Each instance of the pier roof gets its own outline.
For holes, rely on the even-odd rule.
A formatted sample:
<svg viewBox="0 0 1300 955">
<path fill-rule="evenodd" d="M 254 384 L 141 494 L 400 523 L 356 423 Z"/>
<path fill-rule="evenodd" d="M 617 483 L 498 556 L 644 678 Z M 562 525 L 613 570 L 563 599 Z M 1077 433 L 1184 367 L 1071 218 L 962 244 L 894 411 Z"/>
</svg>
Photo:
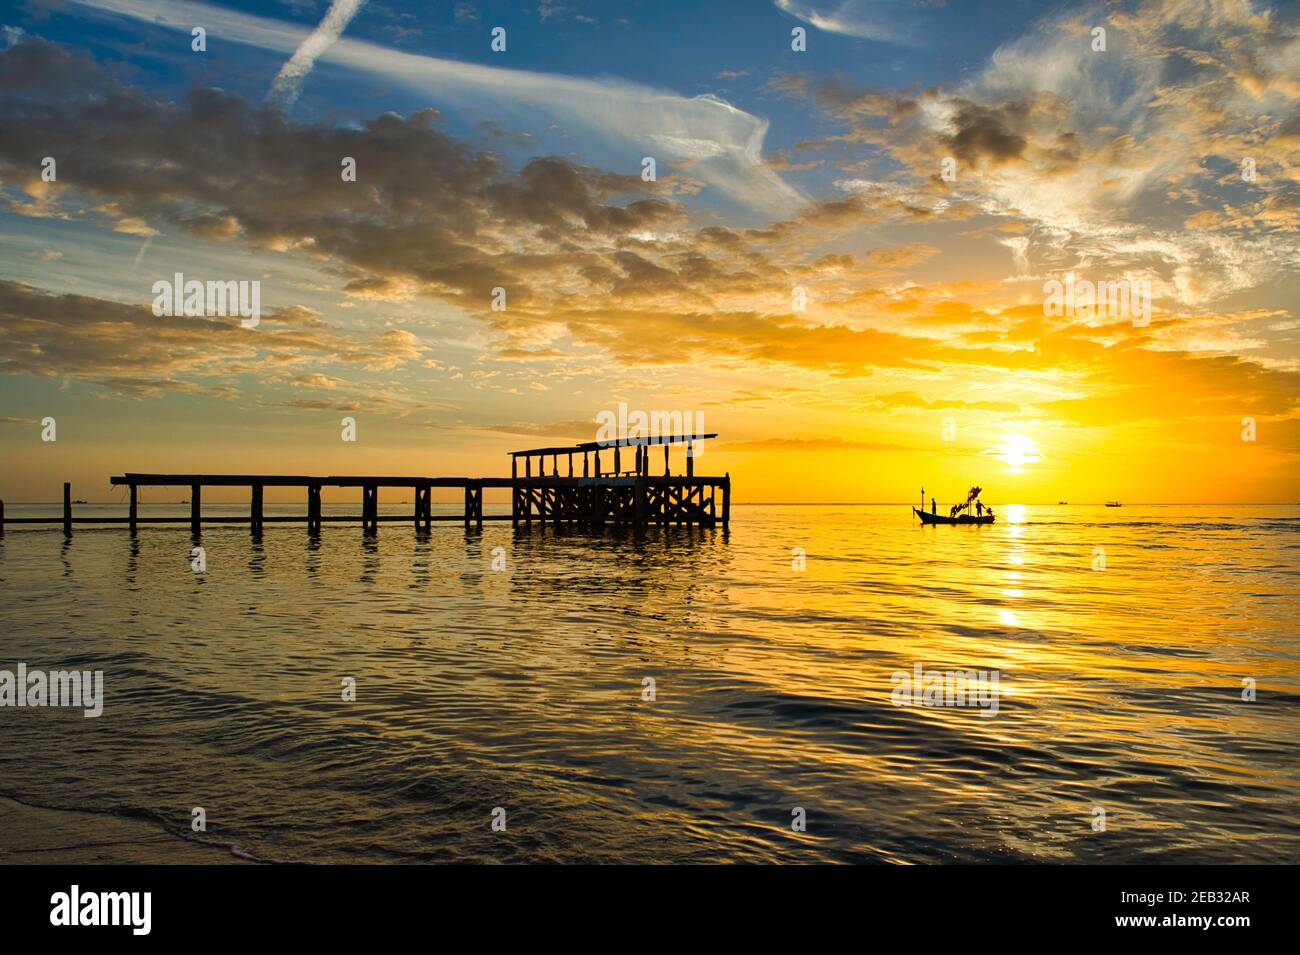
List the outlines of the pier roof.
<svg viewBox="0 0 1300 955">
<path fill-rule="evenodd" d="M 617 447 L 684 444 L 718 437 L 718 433 L 705 433 L 667 436 L 651 436 L 623 437 L 606 441 L 592 441 L 568 446 L 540 448 L 508 452 L 513 457 L 551 455 L 588 452 Z"/>
</svg>

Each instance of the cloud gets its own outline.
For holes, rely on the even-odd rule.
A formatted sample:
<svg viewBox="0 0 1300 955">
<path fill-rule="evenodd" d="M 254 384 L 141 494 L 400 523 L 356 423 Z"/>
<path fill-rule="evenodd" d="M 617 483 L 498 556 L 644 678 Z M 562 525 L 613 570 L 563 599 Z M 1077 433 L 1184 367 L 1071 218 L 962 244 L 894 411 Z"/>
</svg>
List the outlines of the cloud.
<svg viewBox="0 0 1300 955">
<path fill-rule="evenodd" d="M 464 429 L 487 431 L 506 434 L 544 438 L 550 437 L 590 441 L 598 426 L 594 418 L 589 421 L 564 421 L 533 423 L 521 422 L 502 424 L 466 425 Z"/>
<path fill-rule="evenodd" d="M 1277 418 L 1293 416 L 1300 407 L 1300 372 L 1275 370 L 1236 356 L 1197 356 L 1179 352 L 1153 352 L 1145 350 L 1107 349 L 1104 361 L 1094 361 L 1088 375 L 1080 382 L 1081 397 L 1040 403 L 1041 410 L 1054 418 L 1074 424 L 1109 427 L 1145 422 L 1175 422 L 1217 417 L 1227 423 L 1227 434 L 1238 435 L 1243 415 Z"/>
<path fill-rule="evenodd" d="M 1005 413 L 1009 412 L 1013 413 L 1022 410 L 1017 403 L 994 401 L 976 401 L 945 399 L 928 400 L 913 392 L 899 392 L 888 394 L 871 396 L 870 402 L 887 409 L 913 407 L 930 410 L 975 410 Z"/>
<path fill-rule="evenodd" d="M 100 90 L 100 98 L 65 97 L 54 111 L 45 92 L 0 91 L 0 121 L 28 131 L 69 172 L 56 184 L 41 184 L 25 144 L 11 137 L 0 141 L 0 178 L 33 191 L 57 184 L 43 202 L 46 213 L 59 195 L 78 195 L 117 229 L 177 228 L 208 240 L 236 241 L 265 249 L 297 253 L 341 268 L 350 294 L 393 300 L 421 292 L 486 307 L 493 287 L 509 287 L 511 307 L 523 306 L 557 273 L 607 268 L 611 261 L 637 280 L 636 256 L 616 248 L 623 235 L 680 227 L 685 214 L 637 175 L 615 175 L 549 156 L 533 159 L 517 172 L 506 171 L 494 155 L 474 150 L 437 129 L 437 115 L 429 109 L 405 118 L 386 113 L 355 128 L 300 124 L 216 90 L 196 90 L 184 104 L 172 104 L 87 69 L 84 80 Z M 22 57 L 27 72 L 43 67 L 58 85 L 72 56 L 61 48 L 35 40 L 0 54 L 0 74 L 11 56 Z M 362 174 L 361 184 L 341 182 L 335 160 L 339 155 L 355 156 Z"/>
<path fill-rule="evenodd" d="M 904 45 L 917 44 L 921 18 L 917 16 L 915 4 L 906 0 L 774 0 L 776 6 L 784 12 L 825 32 Z"/>
<path fill-rule="evenodd" d="M 320 59 L 378 77 L 435 102 L 458 106 L 491 104 L 499 120 L 509 120 L 516 128 L 553 123 L 635 152 L 636 157 L 654 155 L 662 166 L 677 161 L 692 160 L 691 174 L 741 206 L 784 214 L 800 206 L 806 199 L 763 161 L 762 146 L 769 124 L 713 95 L 685 96 L 615 79 L 590 79 L 523 70 L 513 70 L 415 54 L 344 37 L 320 54 Z M 75 0 L 91 10 L 147 21 L 152 26 L 187 31 L 196 23 L 208 24 L 209 32 L 229 41 L 285 53 L 295 51 L 307 37 L 302 27 L 189 0 Z"/>
<path fill-rule="evenodd" d="M 1173 306 L 1208 307 L 1220 299 L 1265 285 L 1288 271 L 1300 255 L 1300 205 L 1295 184 L 1300 163 L 1300 136 L 1291 135 L 1291 120 L 1300 110 L 1300 19 L 1249 5 L 1146 0 L 1130 11 L 1093 5 L 1049 20 L 997 49 L 982 70 L 953 88 L 854 90 L 838 78 L 785 77 L 773 87 L 791 96 L 808 97 L 848 129 L 823 141 L 858 150 L 844 165 L 855 173 L 840 186 L 952 218 L 955 207 L 1026 224 L 1029 229 L 1009 245 L 1016 273 L 1028 273 L 1031 259 L 1040 271 L 1086 267 L 1112 277 L 1143 273 L 1157 281 L 1156 295 Z M 1244 182 L 1239 169 L 1246 156 L 1269 174 Z M 1097 23 L 1107 26 L 1107 50 L 1094 51 L 1090 31 Z M 944 157 L 958 161 L 955 181 L 941 181 L 938 172 Z"/>
<path fill-rule="evenodd" d="M 832 450 L 859 451 L 916 451 L 915 447 L 899 443 L 855 440 L 835 437 L 794 438 L 784 437 L 772 437 L 755 440 L 723 443 L 722 449 L 729 452 L 766 452 L 770 451 L 785 452 L 795 451 L 816 452 Z"/>
<path fill-rule="evenodd" d="M 343 363 L 383 372 L 420 356 L 424 350 L 409 332 L 391 330 L 373 338 L 353 339 L 309 321 L 308 311 L 297 307 L 269 311 L 258 329 L 241 329 L 237 319 L 157 318 L 148 307 L 75 294 L 54 294 L 19 282 L 0 280 L 0 373 L 50 378 L 67 376 L 121 397 L 156 397 L 165 393 L 193 393 L 233 399 L 241 394 L 232 383 L 235 377 L 253 370 L 274 381 L 276 370 L 311 364 Z M 294 376 L 295 385 L 336 389 L 340 379 L 326 380 L 319 373 L 303 372 Z M 372 390 L 359 399 L 370 406 L 378 402 Z"/>
<path fill-rule="evenodd" d="M 341 35 L 351 21 L 364 5 L 367 0 L 333 0 L 326 15 L 316 28 L 298 47 L 273 80 L 267 99 L 269 103 L 282 110 L 290 109 L 299 96 L 303 83 L 317 60 Z"/>
<path fill-rule="evenodd" d="M 486 355 L 545 361 L 602 353 L 605 366 L 733 370 L 749 375 L 805 376 L 790 383 L 858 389 L 857 407 L 1032 414 L 1074 426 L 1138 423 L 1146 406 L 1169 421 L 1224 416 L 1234 407 L 1275 419 L 1296 413 L 1296 373 L 1257 360 L 1212 361 L 1180 344 L 1192 318 L 1161 318 L 1150 327 L 1048 321 L 1039 301 L 1012 302 L 997 279 L 918 286 L 902 280 L 882 288 L 879 268 L 915 266 L 939 246 L 916 242 L 884 247 L 873 257 L 828 252 L 840 237 L 872 221 L 927 222 L 919 202 L 940 194 L 929 181 L 907 182 L 884 203 L 859 192 L 809 205 L 792 216 L 755 228 L 713 225 L 692 229 L 683 209 L 651 183 L 551 156 L 534 157 L 517 170 L 442 131 L 435 111 L 383 115 L 348 126 L 297 122 L 216 90 L 195 90 L 180 104 L 117 82 L 92 66 L 78 72 L 73 54 L 45 42 L 26 41 L 0 55 L 0 76 L 21 75 L 24 82 L 0 88 L 0 126 L 23 129 L 75 172 L 45 197 L 52 208 L 103 209 L 110 224 L 128 218 L 249 249 L 274 249 L 316 263 L 351 293 L 383 298 L 424 295 L 465 306 L 491 337 Z M 147 308 L 149 279 L 141 275 L 141 304 L 132 305 L 0 283 L 0 373 L 70 376 L 125 395 L 193 390 L 224 397 L 240 375 L 254 373 L 297 389 L 294 407 L 379 407 L 401 413 L 419 402 L 317 377 L 347 381 L 355 370 L 386 371 L 428 357 L 420 339 L 403 329 L 353 339 L 327 326 L 316 312 L 299 307 L 268 313 L 257 331 L 205 320 L 153 318 Z M 29 150 L 11 137 L 0 140 L 0 175 L 7 185 L 33 188 Z M 341 183 L 334 157 L 356 155 L 363 182 Z M 791 287 L 808 284 L 810 311 L 790 314 Z M 922 98 L 894 113 L 902 124 L 934 105 Z M 499 285 L 510 291 L 507 311 L 490 311 L 491 289 Z M 1039 136 L 1028 122 L 1025 156 L 1033 156 Z M 1275 321 L 1279 315 L 1265 311 L 1240 321 Z M 1224 332 L 1240 320 L 1222 315 Z"/>
<path fill-rule="evenodd" d="M 890 269 L 896 269 L 918 264 L 940 253 L 940 249 L 927 243 L 914 242 L 905 245 L 892 247 L 881 247 L 869 250 L 863 257 L 869 265 Z"/>
</svg>

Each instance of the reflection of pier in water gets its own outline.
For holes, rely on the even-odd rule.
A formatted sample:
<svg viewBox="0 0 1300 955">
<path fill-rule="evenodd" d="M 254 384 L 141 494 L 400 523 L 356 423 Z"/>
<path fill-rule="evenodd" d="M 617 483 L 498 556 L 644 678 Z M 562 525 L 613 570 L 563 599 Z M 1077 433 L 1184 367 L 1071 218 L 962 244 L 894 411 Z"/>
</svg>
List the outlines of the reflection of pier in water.
<svg viewBox="0 0 1300 955">
<path fill-rule="evenodd" d="M 632 438 L 512 452 L 511 478 L 340 476 L 127 473 L 109 478 L 111 484 L 130 490 L 127 516 L 74 516 L 70 483 L 64 483 L 63 516 L 6 518 L 0 501 L 0 535 L 6 524 L 62 523 L 65 534 L 71 534 L 74 524 L 127 524 L 133 532 L 142 524 L 189 524 L 192 533 L 199 534 L 203 524 L 246 523 L 257 533 L 270 523 L 306 523 L 310 533 L 318 533 L 324 523 L 360 523 L 367 533 L 376 532 L 380 522 L 409 522 L 428 529 L 436 520 L 480 527 L 485 520 L 507 520 L 527 526 L 534 522 L 598 527 L 608 525 L 710 527 L 729 524 L 730 477 L 695 476 L 696 447 L 717 434 Z M 139 491 L 140 487 L 189 486 L 189 516 L 140 516 Z M 249 516 L 202 516 L 203 487 L 249 487 Z M 264 492 L 266 487 L 305 489 L 306 516 L 269 516 L 264 513 Z M 361 488 L 361 515 L 323 515 L 320 492 L 325 488 Z M 414 490 L 414 506 L 411 515 L 379 515 L 378 489 L 399 488 Z M 433 488 L 462 488 L 464 505 L 462 514 L 433 514 Z M 485 516 L 483 509 L 484 488 L 511 488 L 511 513 Z M 672 474 L 670 448 L 685 445 L 685 474 Z M 663 447 L 663 475 L 651 475 L 651 448 Z M 575 474 L 575 457 L 582 454 L 582 475 Z M 566 459 L 566 475 L 560 475 L 560 458 Z M 546 473 L 547 458 L 551 459 L 551 474 Z M 602 462 L 602 452 L 611 454 Z"/>
</svg>

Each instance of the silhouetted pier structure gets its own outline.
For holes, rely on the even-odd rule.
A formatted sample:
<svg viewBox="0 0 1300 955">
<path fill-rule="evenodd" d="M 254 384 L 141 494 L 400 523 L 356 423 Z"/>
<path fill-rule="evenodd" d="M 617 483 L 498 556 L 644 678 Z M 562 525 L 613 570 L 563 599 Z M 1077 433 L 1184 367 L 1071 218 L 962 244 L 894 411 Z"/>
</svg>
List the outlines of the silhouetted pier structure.
<svg viewBox="0 0 1300 955">
<path fill-rule="evenodd" d="M 126 473 L 110 477 L 110 484 L 129 488 L 127 516 L 74 516 L 70 484 L 64 484 L 62 517 L 6 517 L 0 500 L 0 536 L 6 524 L 63 524 L 64 533 L 71 535 L 74 524 L 126 524 L 133 532 L 142 524 L 189 524 L 191 532 L 199 535 L 203 524 L 246 523 L 256 533 L 270 523 L 306 523 L 310 533 L 318 533 L 324 523 L 360 523 L 367 533 L 376 532 L 380 522 L 411 522 L 417 528 L 429 528 L 435 521 L 456 522 L 480 528 L 485 520 L 511 520 L 513 524 L 631 525 L 640 529 L 651 525 L 728 526 L 730 507 L 730 477 L 697 477 L 694 472 L 696 445 L 715 434 L 630 439 L 512 452 L 511 478 Z M 141 487 L 189 487 L 189 516 L 142 516 L 138 513 Z M 248 487 L 249 511 L 246 517 L 201 514 L 204 487 Z M 306 516 L 265 515 L 265 488 L 303 488 L 306 498 Z M 324 488 L 360 488 L 362 509 L 361 515 L 323 515 L 320 495 Z M 409 515 L 379 515 L 379 488 L 402 488 L 414 491 L 414 508 Z M 433 488 L 461 488 L 465 505 L 461 514 L 433 514 Z M 484 515 L 484 488 L 511 488 L 510 514 Z M 671 474 L 670 447 L 686 446 L 685 474 Z M 663 446 L 663 473 L 651 475 L 651 447 Z M 582 455 L 582 475 L 575 474 L 575 458 Z M 566 475 L 559 475 L 559 460 L 566 459 Z M 551 474 L 546 473 L 547 458 L 551 459 Z"/>
<path fill-rule="evenodd" d="M 695 449 L 717 434 L 630 438 L 512 452 L 512 518 L 515 523 L 547 522 L 588 524 L 675 525 L 715 526 L 729 524 L 730 477 L 695 477 Z M 685 445 L 685 474 L 671 475 L 670 447 Z M 664 474 L 651 475 L 651 447 L 663 447 Z M 582 475 L 575 474 L 575 458 L 582 455 Z M 566 461 L 566 474 L 560 475 L 560 460 Z M 546 471 L 547 457 L 551 459 L 551 472 Z M 533 460 L 537 461 L 537 474 L 533 473 Z"/>
</svg>

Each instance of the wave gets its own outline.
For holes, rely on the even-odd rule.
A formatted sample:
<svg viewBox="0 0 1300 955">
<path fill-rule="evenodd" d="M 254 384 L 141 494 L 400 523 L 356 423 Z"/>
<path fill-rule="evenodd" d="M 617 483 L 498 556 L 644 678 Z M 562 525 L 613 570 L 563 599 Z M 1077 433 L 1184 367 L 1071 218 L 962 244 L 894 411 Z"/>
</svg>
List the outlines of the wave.
<svg viewBox="0 0 1300 955">
<path fill-rule="evenodd" d="M 234 858 L 259 864 L 292 864 L 282 860 L 275 860 L 255 855 L 234 842 L 210 838 L 201 838 L 191 831 L 180 829 L 157 813 L 145 808 L 132 806 L 93 808 L 79 807 L 34 801 L 30 797 L 7 791 L 0 791 L 0 799 L 5 799 L 38 812 L 69 813 L 88 817 L 118 819 L 144 824 L 181 842 L 227 853 Z"/>
</svg>

